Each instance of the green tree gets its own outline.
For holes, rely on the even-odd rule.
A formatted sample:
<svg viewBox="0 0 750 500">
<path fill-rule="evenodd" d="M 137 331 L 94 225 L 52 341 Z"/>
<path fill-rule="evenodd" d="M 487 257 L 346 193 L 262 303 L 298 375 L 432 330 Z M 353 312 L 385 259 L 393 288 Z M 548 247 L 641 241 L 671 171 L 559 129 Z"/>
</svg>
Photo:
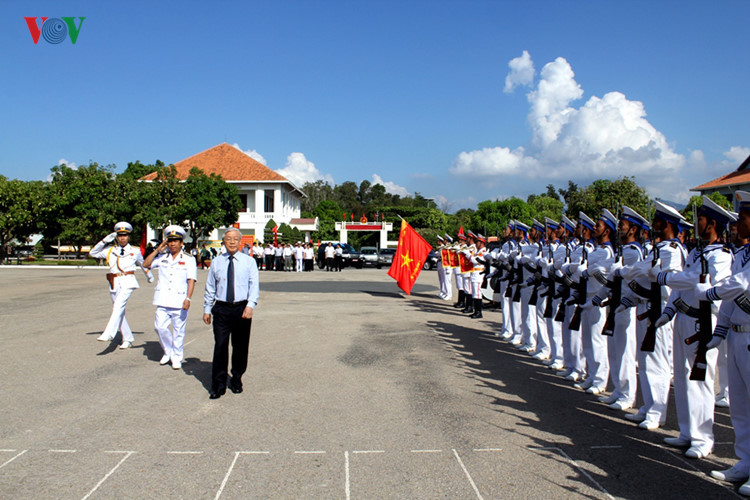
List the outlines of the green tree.
<svg viewBox="0 0 750 500">
<path fill-rule="evenodd" d="M 319 180 L 314 182 L 306 182 L 301 189 L 308 196 L 302 200 L 301 210 L 304 212 L 312 212 L 322 201 L 334 199 L 334 190 L 328 183 L 322 180 Z"/>
<path fill-rule="evenodd" d="M 141 203 L 139 208 L 142 213 L 141 217 L 155 229 L 161 229 L 172 223 L 183 223 L 185 211 L 180 208 L 185 198 L 184 185 L 178 180 L 174 164 L 157 169 L 157 179 L 150 181 L 143 181 L 140 193 Z"/>
<path fill-rule="evenodd" d="M 693 216 L 693 209 L 694 205 L 699 210 L 703 203 L 702 195 L 694 195 L 689 200 L 687 204 L 681 213 L 686 219 L 694 224 L 696 223 Z M 717 192 L 715 192 L 706 196 L 723 208 L 729 211 L 734 211 L 731 202 L 723 195 Z"/>
<path fill-rule="evenodd" d="M 101 167 L 93 161 L 88 165 L 80 166 L 76 170 L 65 165 L 52 167 L 52 179 L 48 188 L 47 200 L 48 204 L 45 208 L 43 222 L 44 226 L 43 233 L 45 237 L 75 246 L 80 254 L 80 247 L 98 240 L 111 230 L 120 214 L 115 211 L 115 207 L 119 202 L 120 193 L 116 190 L 116 179 L 113 166 Z M 131 206 L 132 213 L 140 208 L 137 206 Z"/>
<path fill-rule="evenodd" d="M 597 217 L 603 208 L 615 211 L 618 205 L 625 205 L 648 218 L 650 200 L 644 188 L 637 185 L 632 177 L 623 177 L 615 181 L 605 180 L 596 180 L 588 187 L 571 192 L 567 201 L 567 214 L 576 218 L 580 210 L 593 218 Z"/>
<path fill-rule="evenodd" d="M 320 240 L 332 240 L 336 239 L 335 222 L 342 220 L 343 209 L 334 200 L 323 200 L 313 211 L 311 216 L 319 218 L 319 229 L 312 234 L 312 238 Z"/>
<path fill-rule="evenodd" d="M 237 188 L 223 180 L 220 176 L 214 173 L 207 175 L 195 167 L 190 170 L 189 176 L 182 186 L 182 198 L 175 213 L 175 220 L 187 225 L 194 240 L 205 237 L 218 227 L 228 227 L 237 221 L 241 202 Z"/>
<path fill-rule="evenodd" d="M 530 204 L 534 214 L 534 218 L 543 223 L 545 216 L 559 222 L 564 208 L 563 203 L 559 198 L 555 198 L 545 195 L 537 196 Z"/>
<path fill-rule="evenodd" d="M 0 263 L 4 262 L 8 254 L 9 246 L 13 240 L 24 243 L 30 235 L 38 231 L 45 206 L 45 187 L 42 181 L 33 181 L 29 182 L 17 180 L 8 180 L 5 176 L 0 176 Z"/>
<path fill-rule="evenodd" d="M 129 162 L 124 172 L 120 176 L 132 179 L 137 180 L 164 167 L 165 165 L 163 161 L 157 160 L 154 164 L 148 165 L 144 165 L 139 161 L 133 162 Z"/>
</svg>

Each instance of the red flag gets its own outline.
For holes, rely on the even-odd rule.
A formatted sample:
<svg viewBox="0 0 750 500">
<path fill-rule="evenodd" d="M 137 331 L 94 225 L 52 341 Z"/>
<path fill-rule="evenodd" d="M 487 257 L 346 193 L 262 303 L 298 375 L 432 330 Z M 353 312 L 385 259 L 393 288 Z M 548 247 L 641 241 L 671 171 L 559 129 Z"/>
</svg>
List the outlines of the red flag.
<svg viewBox="0 0 750 500">
<path fill-rule="evenodd" d="M 387 274 L 397 281 L 398 285 L 408 296 L 432 247 L 404 220 L 402 220 L 397 250 L 390 268 Z"/>
<path fill-rule="evenodd" d="M 273 229 L 272 230 L 274 234 L 276 234 L 278 230 L 278 225 L 275 225 Z"/>
<path fill-rule="evenodd" d="M 140 245 L 140 249 L 141 253 L 145 258 L 145 254 L 147 246 L 147 226 L 144 226 L 142 233 L 142 234 Z"/>
</svg>

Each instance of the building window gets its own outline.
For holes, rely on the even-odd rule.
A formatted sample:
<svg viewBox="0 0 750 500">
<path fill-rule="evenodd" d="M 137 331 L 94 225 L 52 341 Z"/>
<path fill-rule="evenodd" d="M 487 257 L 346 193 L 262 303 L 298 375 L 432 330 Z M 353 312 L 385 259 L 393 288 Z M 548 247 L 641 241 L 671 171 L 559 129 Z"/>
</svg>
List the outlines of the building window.
<svg viewBox="0 0 750 500">
<path fill-rule="evenodd" d="M 241 206 L 239 210 L 240 213 L 246 212 L 248 211 L 247 198 L 247 194 L 239 194 L 239 197 L 241 202 Z"/>
<path fill-rule="evenodd" d="M 264 212 L 269 213 L 274 213 L 274 190 L 265 190 L 264 193 L 265 197 L 264 198 Z"/>
<path fill-rule="evenodd" d="M 248 204 L 247 205 L 247 211 L 253 214 L 256 210 L 255 201 L 255 191 L 250 191 L 247 195 Z"/>
</svg>

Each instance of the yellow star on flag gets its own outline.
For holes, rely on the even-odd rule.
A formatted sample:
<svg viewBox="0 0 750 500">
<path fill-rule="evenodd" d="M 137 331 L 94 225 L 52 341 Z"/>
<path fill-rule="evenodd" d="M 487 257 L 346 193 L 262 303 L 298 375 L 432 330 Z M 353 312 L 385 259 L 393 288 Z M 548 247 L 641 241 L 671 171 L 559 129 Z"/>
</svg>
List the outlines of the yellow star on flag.
<svg viewBox="0 0 750 500">
<path fill-rule="evenodd" d="M 408 249 L 405 254 L 402 254 L 402 266 L 409 266 L 409 264 L 413 261 L 409 256 L 409 254 Z"/>
</svg>

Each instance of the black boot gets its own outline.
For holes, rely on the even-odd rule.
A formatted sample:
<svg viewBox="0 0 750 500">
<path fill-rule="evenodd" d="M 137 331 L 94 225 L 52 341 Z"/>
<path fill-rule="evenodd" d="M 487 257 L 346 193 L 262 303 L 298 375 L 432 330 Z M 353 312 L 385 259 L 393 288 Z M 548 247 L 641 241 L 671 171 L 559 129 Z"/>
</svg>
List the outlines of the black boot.
<svg viewBox="0 0 750 500">
<path fill-rule="evenodd" d="M 475 299 L 473 299 L 470 294 L 469 296 L 467 293 L 466 298 L 466 306 L 462 311 L 463 313 L 472 314 L 474 311 L 474 303 Z"/>
<path fill-rule="evenodd" d="M 452 306 L 455 308 L 462 308 L 465 306 L 464 301 L 465 297 L 465 293 L 463 290 L 459 290 L 458 293 L 458 301 Z"/>
<path fill-rule="evenodd" d="M 483 317 L 482 313 L 483 303 L 482 305 L 482 300 L 481 298 L 479 299 L 474 299 L 474 306 L 475 312 L 470 317 L 474 319 L 480 319 Z"/>
</svg>

